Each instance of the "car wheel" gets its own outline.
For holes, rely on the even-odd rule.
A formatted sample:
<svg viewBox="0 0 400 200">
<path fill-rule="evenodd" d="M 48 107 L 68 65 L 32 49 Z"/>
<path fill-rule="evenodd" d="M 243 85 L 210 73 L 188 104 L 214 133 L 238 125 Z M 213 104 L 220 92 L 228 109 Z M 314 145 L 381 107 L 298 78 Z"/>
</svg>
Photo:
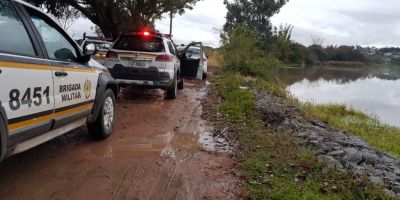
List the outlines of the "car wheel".
<svg viewBox="0 0 400 200">
<path fill-rule="evenodd" d="M 180 90 L 184 89 L 184 78 L 182 78 L 180 82 L 179 81 L 177 88 L 178 86 L 179 91 Z"/>
<path fill-rule="evenodd" d="M 115 96 L 112 90 L 111 89 L 107 89 L 105 93 L 104 99 L 101 105 L 100 111 L 95 122 L 91 124 L 88 124 L 88 127 L 90 135 L 95 139 L 104 139 L 108 137 L 112 134 L 114 128 L 116 116 L 115 114 L 116 112 L 116 101 Z"/>
<path fill-rule="evenodd" d="M 205 80 L 207 79 L 207 73 L 205 72 L 203 72 L 202 79 Z"/>
<path fill-rule="evenodd" d="M 167 99 L 171 100 L 176 99 L 177 91 L 178 89 L 177 76 L 175 75 L 173 82 L 169 88 L 167 89 L 166 94 L 166 99 Z"/>
<path fill-rule="evenodd" d="M 0 161 L 3 160 L 4 156 L 5 156 L 6 146 L 6 135 L 7 137 L 6 133 L 7 133 L 6 125 L 4 124 L 2 116 L 0 114 Z"/>
</svg>

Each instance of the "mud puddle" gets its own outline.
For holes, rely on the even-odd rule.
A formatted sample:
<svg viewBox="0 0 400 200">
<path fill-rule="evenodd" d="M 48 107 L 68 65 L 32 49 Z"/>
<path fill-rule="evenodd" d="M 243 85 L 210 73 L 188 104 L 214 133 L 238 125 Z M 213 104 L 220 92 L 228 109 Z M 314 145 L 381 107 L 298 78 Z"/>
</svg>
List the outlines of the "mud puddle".
<svg viewBox="0 0 400 200">
<path fill-rule="evenodd" d="M 11 158 L 0 164 L 0 199 L 200 199 L 204 198 L 213 199 L 236 199 L 237 178 L 234 171 L 235 161 L 227 156 L 233 147 L 223 139 L 214 136 L 212 127 L 207 126 L 207 121 L 201 119 L 202 109 L 201 102 L 206 96 L 209 83 L 201 81 L 186 81 L 184 90 L 180 91 L 176 100 L 170 101 L 164 100 L 162 90 L 143 90 L 131 88 L 123 90 L 119 96 L 117 122 L 114 133 L 109 139 L 102 141 L 93 141 L 88 137 L 86 128 L 82 128 L 34 149 Z"/>
</svg>

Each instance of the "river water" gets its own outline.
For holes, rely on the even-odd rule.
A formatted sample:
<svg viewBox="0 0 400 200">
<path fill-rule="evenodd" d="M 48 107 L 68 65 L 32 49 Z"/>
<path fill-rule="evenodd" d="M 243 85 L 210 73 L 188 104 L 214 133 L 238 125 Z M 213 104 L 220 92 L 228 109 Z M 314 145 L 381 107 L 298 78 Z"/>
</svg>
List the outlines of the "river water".
<svg viewBox="0 0 400 200">
<path fill-rule="evenodd" d="M 292 68 L 282 69 L 280 72 L 281 79 L 289 85 L 287 89 L 289 92 L 303 102 L 312 102 L 318 104 L 335 103 L 344 104 L 348 106 L 365 112 L 376 117 L 382 122 L 389 125 L 400 127 L 400 67 L 385 68 L 383 67 L 366 67 L 359 69 L 331 68 L 323 67 L 308 67 L 306 68 L 296 69 Z"/>
</svg>

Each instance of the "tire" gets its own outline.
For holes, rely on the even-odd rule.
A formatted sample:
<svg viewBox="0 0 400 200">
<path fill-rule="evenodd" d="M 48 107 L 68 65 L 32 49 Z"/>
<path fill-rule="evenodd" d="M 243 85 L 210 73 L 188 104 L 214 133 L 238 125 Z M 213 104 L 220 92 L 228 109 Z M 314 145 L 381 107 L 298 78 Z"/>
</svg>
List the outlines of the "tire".
<svg viewBox="0 0 400 200">
<path fill-rule="evenodd" d="M 184 78 L 182 78 L 180 82 L 179 81 L 177 88 L 178 86 L 179 91 L 180 90 L 184 89 Z"/>
<path fill-rule="evenodd" d="M 207 73 L 203 72 L 202 79 L 203 80 L 207 80 Z"/>
<path fill-rule="evenodd" d="M 115 125 L 116 113 L 116 100 L 115 95 L 111 89 L 107 89 L 105 93 L 103 101 L 101 105 L 100 111 L 95 122 L 91 124 L 88 124 L 89 133 L 92 138 L 95 139 L 105 139 L 109 137 L 112 133 Z"/>
<path fill-rule="evenodd" d="M 5 125 L 2 117 L 0 113 L 0 161 L 2 161 L 4 159 L 6 150 L 6 141 L 7 143 L 6 139 L 7 133 L 6 125 Z"/>
<path fill-rule="evenodd" d="M 172 84 L 166 91 L 166 99 L 171 100 L 176 99 L 178 87 L 177 78 L 176 74 L 175 76 Z"/>
</svg>

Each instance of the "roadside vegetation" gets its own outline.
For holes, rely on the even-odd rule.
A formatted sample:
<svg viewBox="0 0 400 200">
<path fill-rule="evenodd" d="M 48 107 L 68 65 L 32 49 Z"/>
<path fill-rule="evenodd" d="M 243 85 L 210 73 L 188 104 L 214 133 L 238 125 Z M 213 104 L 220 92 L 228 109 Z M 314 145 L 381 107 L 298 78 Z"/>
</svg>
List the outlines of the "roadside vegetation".
<svg viewBox="0 0 400 200">
<path fill-rule="evenodd" d="M 216 111 L 222 114 L 226 122 L 236 131 L 243 155 L 239 158 L 242 160 L 241 168 L 243 169 L 245 181 L 244 185 L 249 194 L 252 199 L 371 199 L 390 199 L 381 189 L 364 183 L 356 182 L 350 175 L 331 171 L 323 172 L 324 163 L 318 162 L 313 151 L 300 145 L 298 141 L 293 136 L 281 133 L 272 132 L 265 128 L 254 106 L 253 91 L 258 90 L 261 88 L 283 95 L 279 86 L 260 77 L 248 76 L 244 76 L 237 72 L 226 71 L 224 70 L 213 79 L 213 91 L 222 97 L 223 101 Z M 248 86 L 251 85 L 248 89 L 240 89 L 241 86 Z"/>
<path fill-rule="evenodd" d="M 267 19 L 279 11 L 280 7 L 284 5 L 284 1 L 266 2 L 262 3 L 254 1 L 247 4 L 243 4 L 236 2 L 231 3 L 227 3 L 228 12 L 227 19 L 222 36 L 223 47 L 219 49 L 219 60 L 221 61 L 225 71 L 239 73 L 244 76 L 257 77 L 256 85 L 258 89 L 270 91 L 277 95 L 290 100 L 304 111 L 307 117 L 319 119 L 328 123 L 338 129 L 347 131 L 364 139 L 376 148 L 400 157 L 400 148 L 396 144 L 400 143 L 400 129 L 382 124 L 375 118 L 356 110 L 347 108 L 342 105 L 317 105 L 306 103 L 301 103 L 286 94 L 285 85 L 280 82 L 275 74 L 280 67 L 294 66 L 293 64 L 307 63 L 316 64 L 326 63 L 325 65 L 334 67 L 342 65 L 341 67 L 361 68 L 367 59 L 360 53 L 362 47 L 334 46 L 322 47 L 323 39 L 313 38 L 315 44 L 307 48 L 290 40 L 293 27 L 290 25 L 281 25 L 275 28 L 269 23 L 268 33 L 262 32 L 267 30 L 263 20 L 256 20 L 263 17 Z M 246 7 L 259 7 L 260 11 L 247 13 Z M 378 51 L 384 53 L 396 51 L 399 49 L 384 48 Z M 274 8 L 265 13 L 260 9 L 265 7 Z M 239 10 L 244 12 L 237 12 Z M 335 62 L 329 60 L 336 60 Z"/>
<path fill-rule="evenodd" d="M 306 117 L 320 119 L 340 129 L 346 130 L 367 139 L 373 145 L 389 152 L 394 153 L 398 151 L 395 146 L 395 142 L 387 143 L 383 138 L 385 133 L 393 135 L 392 140 L 397 138 L 399 134 L 398 130 L 381 124 L 376 120 L 360 112 L 338 105 L 319 106 L 311 104 L 302 104 L 286 93 L 285 86 L 274 75 L 275 71 L 287 65 L 274 52 L 263 49 L 258 41 L 260 37 L 248 26 L 244 24 L 237 24 L 234 28 L 226 33 L 223 47 L 214 53 L 210 60 L 216 64 L 222 66 L 221 72 L 214 77 L 212 90 L 222 98 L 222 102 L 214 112 L 222 113 L 226 122 L 230 124 L 236 131 L 243 153 L 241 157 L 243 161 L 242 167 L 244 171 L 245 186 L 252 199 L 390 199 L 382 188 L 370 185 L 365 182 L 355 181 L 351 175 L 334 171 L 323 171 L 325 164 L 317 161 L 314 151 L 299 144 L 298 140 L 291 135 L 273 132 L 264 126 L 254 104 L 254 91 L 267 91 L 288 100 L 302 109 Z M 272 37 L 278 40 L 282 39 L 288 41 L 289 37 L 285 36 L 285 30 Z"/>
</svg>

